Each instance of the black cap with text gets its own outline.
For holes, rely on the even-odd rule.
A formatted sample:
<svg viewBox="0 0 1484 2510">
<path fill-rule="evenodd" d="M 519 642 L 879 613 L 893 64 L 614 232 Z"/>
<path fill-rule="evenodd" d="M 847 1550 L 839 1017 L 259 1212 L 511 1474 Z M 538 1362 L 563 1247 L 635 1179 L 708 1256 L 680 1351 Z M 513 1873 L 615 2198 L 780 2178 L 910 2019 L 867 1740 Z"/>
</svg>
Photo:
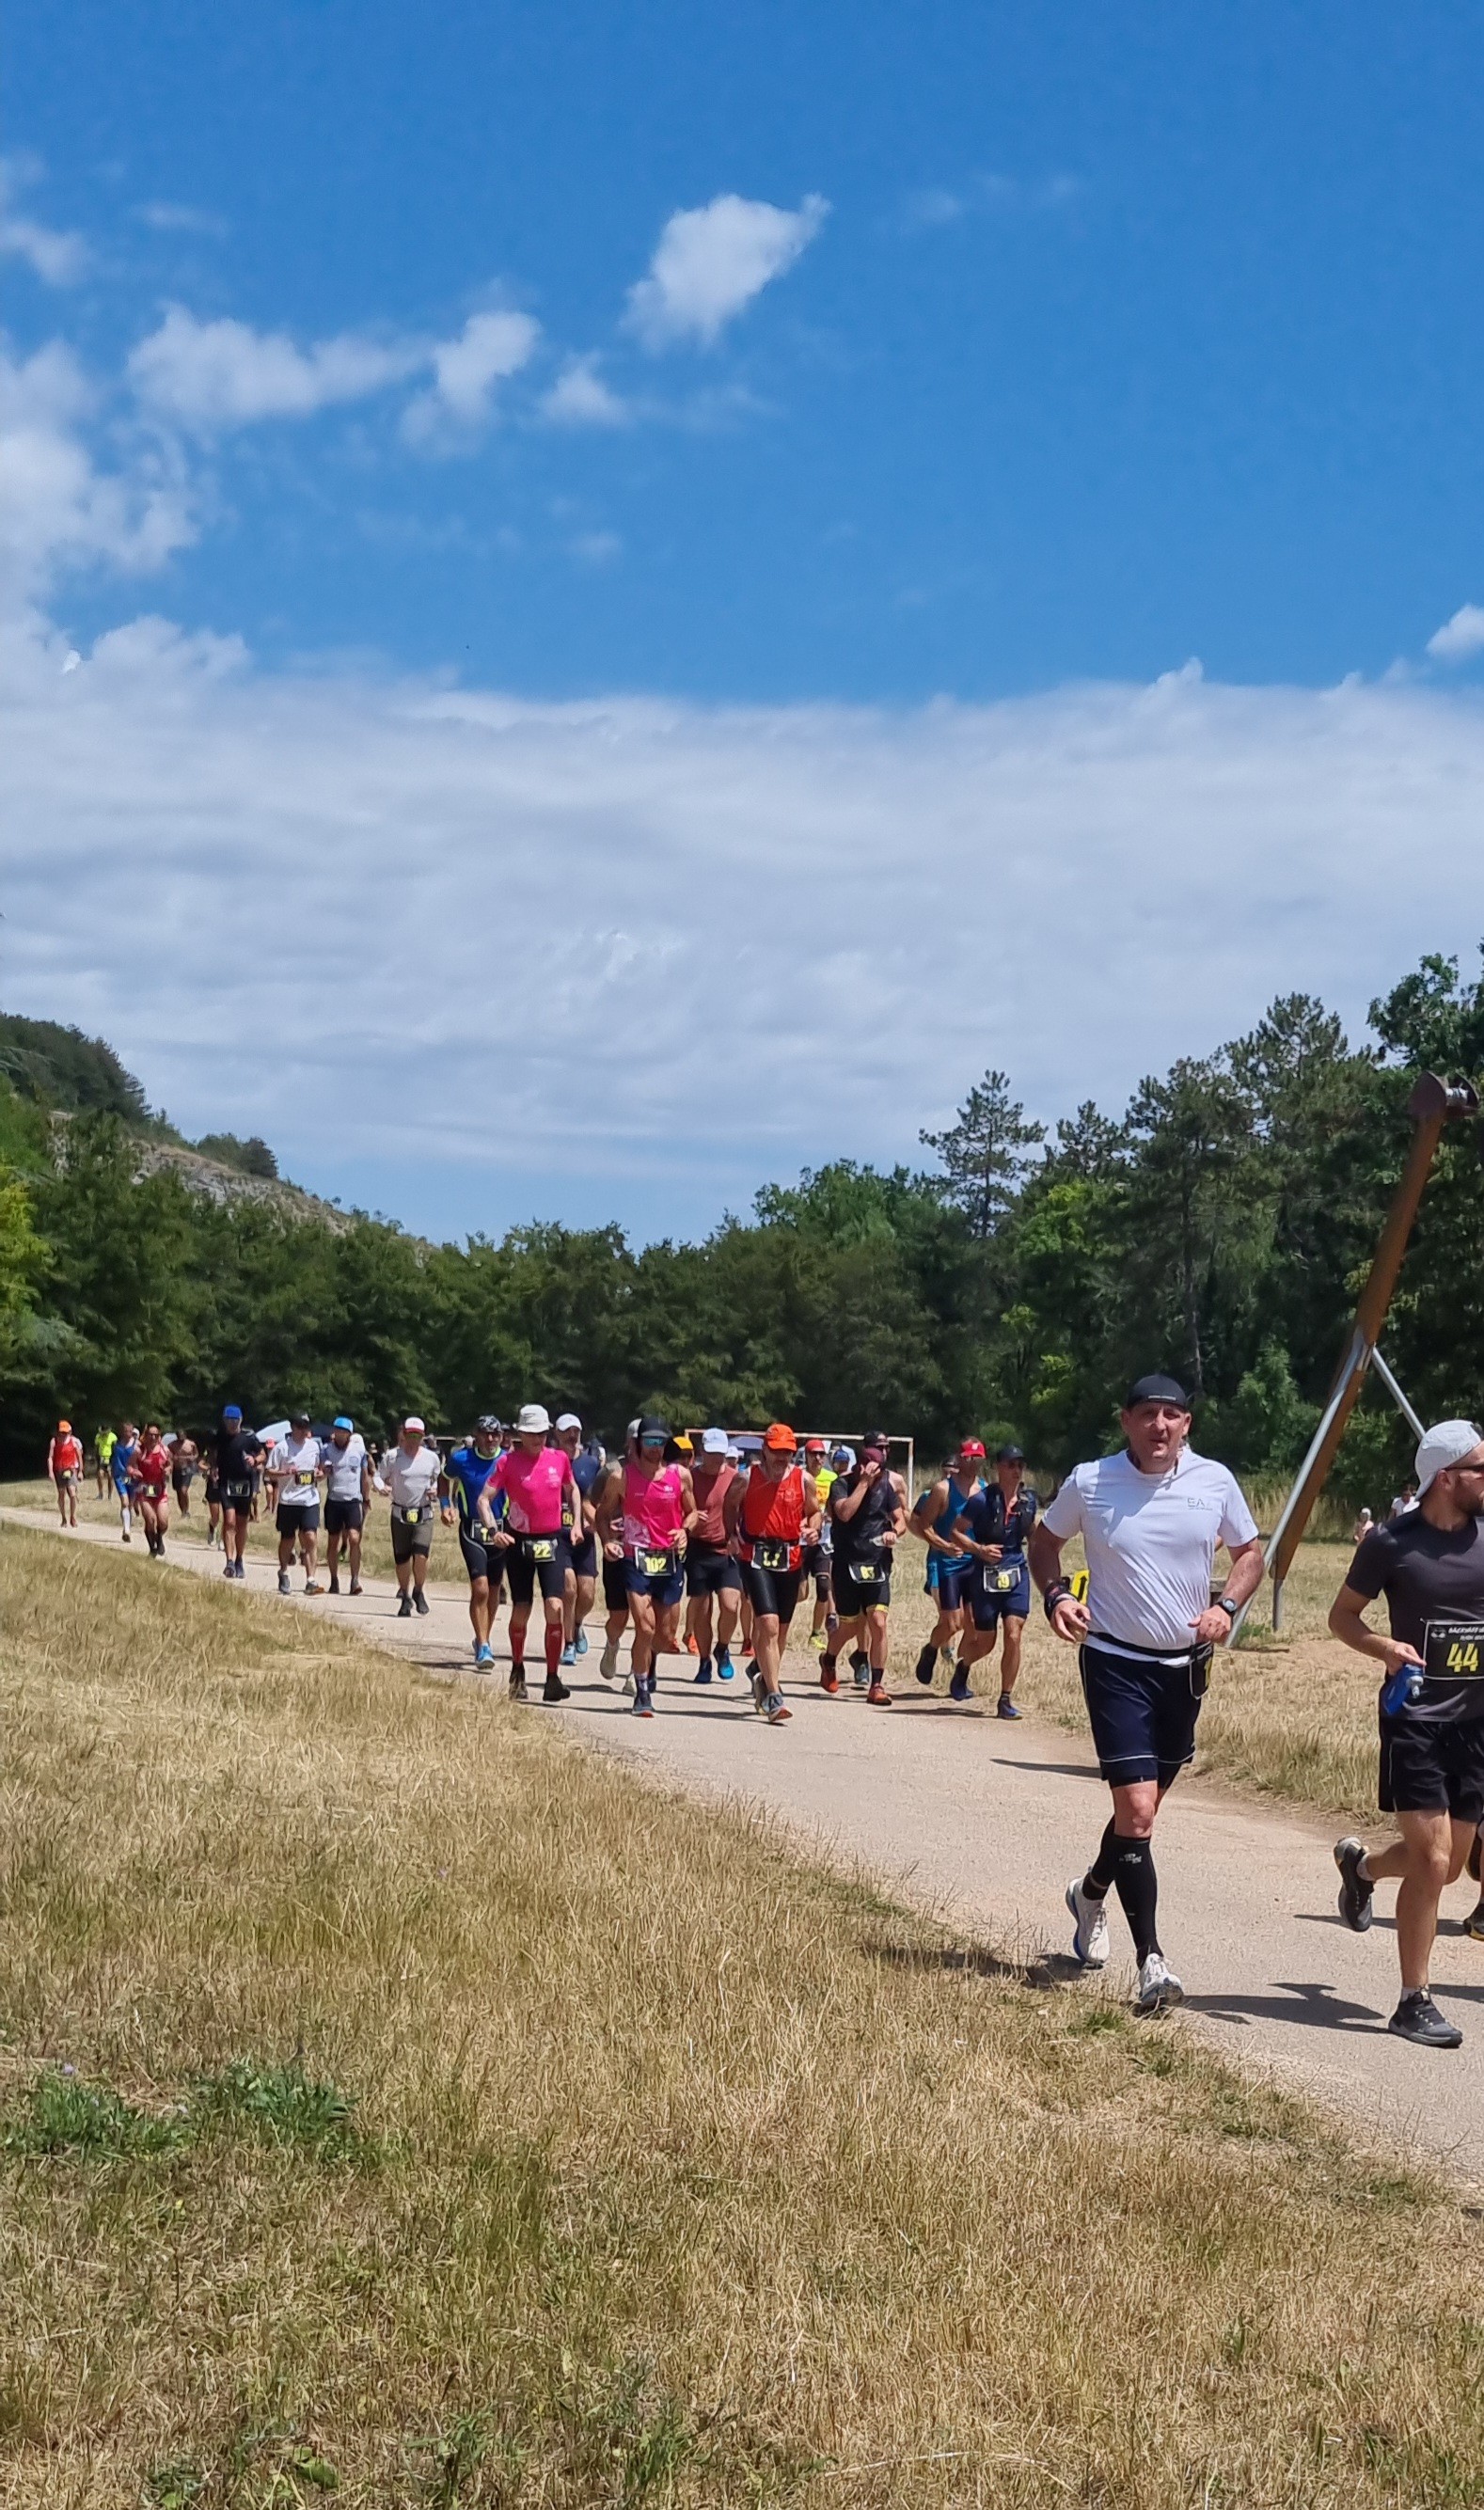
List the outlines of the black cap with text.
<svg viewBox="0 0 1484 2510">
<path fill-rule="evenodd" d="M 1190 1400 L 1183 1387 L 1171 1376 L 1156 1373 L 1140 1377 L 1129 1388 L 1123 1409 L 1132 1410 L 1143 1404 L 1152 1403 L 1175 1407 L 1183 1411 L 1190 1411 Z"/>
</svg>

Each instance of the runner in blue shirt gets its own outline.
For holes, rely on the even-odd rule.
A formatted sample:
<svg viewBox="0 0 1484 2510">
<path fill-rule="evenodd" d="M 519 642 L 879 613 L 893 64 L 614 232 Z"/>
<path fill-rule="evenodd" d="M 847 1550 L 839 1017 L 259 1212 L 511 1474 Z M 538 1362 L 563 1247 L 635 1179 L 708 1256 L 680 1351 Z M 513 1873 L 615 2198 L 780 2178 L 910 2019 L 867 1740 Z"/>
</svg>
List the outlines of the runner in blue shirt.
<svg viewBox="0 0 1484 2510">
<path fill-rule="evenodd" d="M 133 1424 L 125 1423 L 121 1426 L 110 1460 L 109 1466 L 115 1494 L 120 1506 L 122 1539 L 125 1543 L 132 1543 L 132 1513 L 131 1475 L 137 1449 L 137 1432 Z"/>
<path fill-rule="evenodd" d="M 971 1698 L 968 1668 L 994 1653 L 998 1633 L 1004 1629 L 998 1716 L 1011 1720 L 1020 1716 L 1011 1696 L 1020 1667 L 1023 1634 L 1031 1604 L 1031 1586 L 1026 1548 L 1037 1514 L 1037 1495 L 1023 1482 L 1024 1454 L 1016 1445 L 1005 1445 L 996 1454 L 994 1482 L 980 1489 L 961 1512 L 954 1529 L 968 1571 L 961 1592 L 971 1616 L 971 1625 L 964 1630 L 949 1695 L 960 1704 Z"/>
<path fill-rule="evenodd" d="M 470 1616 L 474 1634 L 474 1653 L 476 1671 L 489 1671 L 495 1662 L 489 1637 L 504 1577 L 503 1555 L 497 1547 L 486 1550 L 477 1506 L 479 1497 L 496 1470 L 504 1451 L 501 1442 L 502 1425 L 494 1415 L 480 1416 L 472 1440 L 452 1451 L 445 1459 L 438 1486 L 443 1523 L 458 1526 L 460 1547 L 470 1578 Z M 498 1522 L 504 1516 L 504 1494 L 494 1511 Z"/>
</svg>

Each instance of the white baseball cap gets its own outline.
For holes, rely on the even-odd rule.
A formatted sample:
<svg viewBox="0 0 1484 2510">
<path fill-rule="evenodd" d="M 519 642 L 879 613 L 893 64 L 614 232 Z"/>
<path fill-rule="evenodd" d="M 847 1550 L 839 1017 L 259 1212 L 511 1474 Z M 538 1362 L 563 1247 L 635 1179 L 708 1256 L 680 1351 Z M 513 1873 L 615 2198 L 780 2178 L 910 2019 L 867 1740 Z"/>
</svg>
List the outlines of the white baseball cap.
<svg viewBox="0 0 1484 2510">
<path fill-rule="evenodd" d="M 544 1406 L 536 1403 L 529 1403 L 520 1408 L 515 1425 L 517 1434 L 546 1433 L 552 1426 L 549 1414 Z"/>
<path fill-rule="evenodd" d="M 627 1426 L 627 1438 L 631 1441 L 637 1438 L 640 1425 L 640 1417 L 636 1416 Z"/>
<path fill-rule="evenodd" d="M 1473 1422 L 1456 1419 L 1437 1424 L 1427 1430 L 1416 1452 L 1416 1472 L 1419 1498 L 1423 1496 L 1439 1473 L 1460 1464 L 1484 1442 L 1484 1431 Z"/>
<path fill-rule="evenodd" d="M 569 1411 L 557 1417 L 554 1428 L 559 1434 L 571 1429 L 581 1430 L 582 1423 L 578 1415 Z"/>
<path fill-rule="evenodd" d="M 401 1426 L 404 1430 L 414 1430 L 420 1433 L 425 1433 L 426 1424 L 420 1416 L 410 1415 L 404 1418 Z"/>
<path fill-rule="evenodd" d="M 729 1443 L 727 1434 L 723 1428 L 713 1426 L 704 1430 L 701 1440 L 701 1447 L 704 1454 L 724 1456 L 728 1453 Z"/>
</svg>

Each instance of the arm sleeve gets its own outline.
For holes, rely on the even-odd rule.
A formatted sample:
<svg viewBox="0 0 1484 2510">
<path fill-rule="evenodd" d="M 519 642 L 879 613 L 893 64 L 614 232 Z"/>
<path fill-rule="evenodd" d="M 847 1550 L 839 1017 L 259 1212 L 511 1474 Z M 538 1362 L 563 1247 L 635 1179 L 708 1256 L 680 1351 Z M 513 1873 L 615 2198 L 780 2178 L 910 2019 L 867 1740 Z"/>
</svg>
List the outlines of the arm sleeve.
<svg viewBox="0 0 1484 2510">
<path fill-rule="evenodd" d="M 1040 1522 L 1059 1542 L 1084 1530 L 1083 1492 L 1075 1471 L 1064 1482 L 1054 1498 L 1043 1511 Z"/>
<path fill-rule="evenodd" d="M 1390 1543 L 1383 1529 L 1375 1529 L 1364 1538 L 1356 1550 L 1345 1580 L 1347 1586 L 1371 1600 L 1380 1596 L 1384 1590 L 1389 1563 Z"/>
<path fill-rule="evenodd" d="M 1239 1485 L 1233 1476 L 1229 1475 L 1221 1523 L 1221 1539 L 1230 1548 L 1253 1541 L 1259 1531 Z"/>
</svg>

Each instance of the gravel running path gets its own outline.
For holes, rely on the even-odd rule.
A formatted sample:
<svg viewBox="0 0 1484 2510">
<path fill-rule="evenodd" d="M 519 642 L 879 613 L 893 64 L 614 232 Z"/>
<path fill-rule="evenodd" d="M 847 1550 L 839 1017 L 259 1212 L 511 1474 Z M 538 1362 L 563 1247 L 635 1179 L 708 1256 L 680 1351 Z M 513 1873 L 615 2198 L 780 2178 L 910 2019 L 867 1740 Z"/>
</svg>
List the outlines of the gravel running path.
<svg viewBox="0 0 1484 2510">
<path fill-rule="evenodd" d="M 600 1635 L 567 1678 L 573 1698 L 554 1714 L 586 1738 L 692 1792 L 754 1802 L 839 1863 L 1020 1957 L 1048 1953 L 1056 1970 L 1071 1974 L 1063 1889 L 1088 1859 L 1106 1819 L 1106 1797 L 1087 1747 L 1027 1715 L 1018 1725 L 901 1692 L 893 1711 L 872 1710 L 847 1690 L 832 1699 L 818 1690 L 817 1658 L 798 1650 L 785 1660 L 784 1688 L 794 1719 L 777 1730 L 752 1716 L 744 1682 L 696 1689 L 690 1659 L 663 1659 L 658 1715 L 640 1722 L 596 1673 Z M 1438 2155 L 1471 2181 L 1484 2178 L 1470 2151 L 1484 2104 L 1484 1950 L 1460 1932 L 1474 1887 L 1463 1882 L 1448 1895 L 1432 1978 L 1440 2002 L 1468 2034 L 1460 2052 L 1422 2052 L 1389 2036 L 1384 2026 L 1397 1995 L 1390 1886 L 1381 1886 L 1375 1927 L 1362 1938 L 1342 1927 L 1335 1910 L 1334 1826 L 1242 1803 L 1199 1781 L 1182 1780 L 1162 1809 L 1158 1837 L 1163 1948 L 1187 1987 L 1186 2016 L 1226 2054 L 1275 2071 L 1346 2111 L 1369 2139 Z M 440 1674 L 474 1680 L 465 1590 L 429 1584 L 429 1616 L 398 1619 L 393 1586 L 371 1579 L 362 1598 L 297 1598 L 296 1609 L 328 1616 Z M 220 1576 L 221 1554 L 172 1536 L 168 1570 Z M 117 1534 L 89 1526 L 67 1536 L 39 1513 L 4 1508 L 2 1519 L 65 1540 L 119 1544 Z M 1110 1897 L 1115 1949 L 1108 1986 L 1127 1991 L 1132 1957 L 1121 1913 Z M 275 1571 L 248 1557 L 247 1584 L 271 1598 Z M 160 1576 L 137 1539 L 129 1553 L 141 1575 Z"/>
</svg>

